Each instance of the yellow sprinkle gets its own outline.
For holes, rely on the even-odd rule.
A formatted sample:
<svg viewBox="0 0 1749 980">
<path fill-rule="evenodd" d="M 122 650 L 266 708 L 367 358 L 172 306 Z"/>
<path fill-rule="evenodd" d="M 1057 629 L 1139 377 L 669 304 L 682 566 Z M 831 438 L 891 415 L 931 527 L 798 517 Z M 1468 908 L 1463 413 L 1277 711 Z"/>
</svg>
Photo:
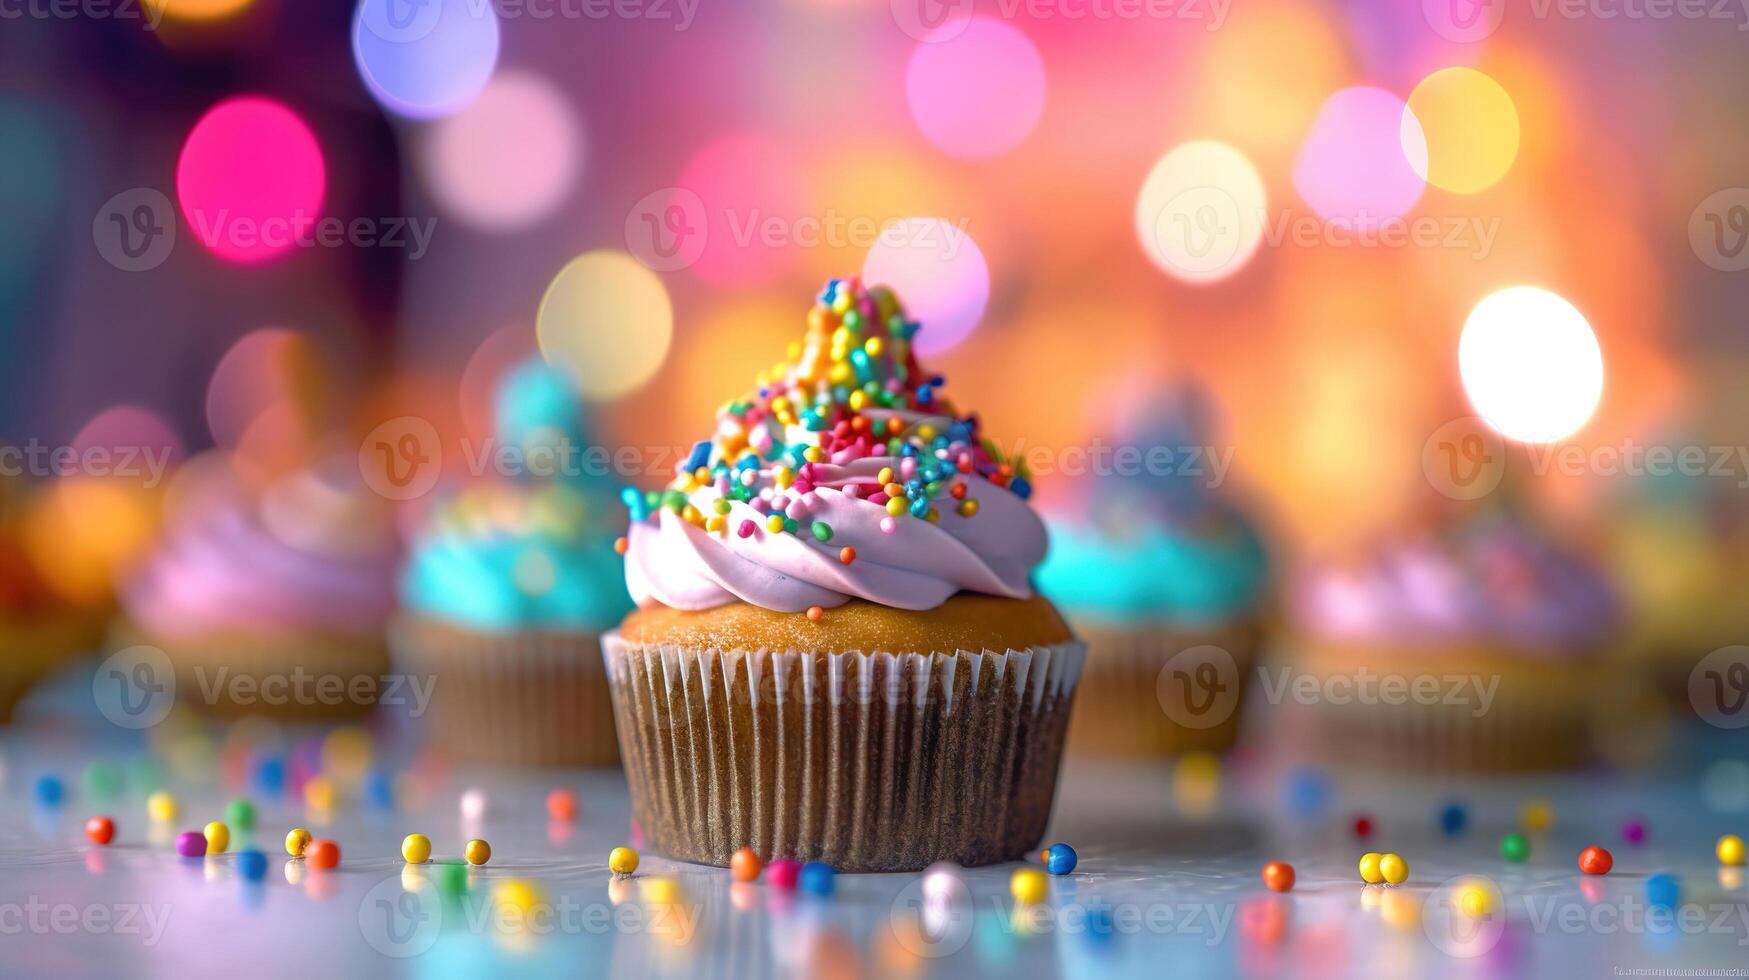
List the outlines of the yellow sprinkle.
<svg viewBox="0 0 1749 980">
<path fill-rule="evenodd" d="M 896 482 L 888 482 L 883 486 L 883 490 L 890 498 L 898 498 L 904 496 L 904 487 Z"/>
<path fill-rule="evenodd" d="M 327 811 L 333 807 L 335 796 L 334 786 L 324 777 L 314 777 L 307 781 L 304 787 L 304 797 L 306 805 L 312 810 L 321 811 Z"/>
<path fill-rule="evenodd" d="M 881 483 L 883 486 L 891 484 L 894 482 L 895 473 L 891 467 L 884 467 L 877 473 L 877 482 Z"/>
<path fill-rule="evenodd" d="M 726 515 L 730 513 L 731 509 L 731 504 L 726 498 L 719 498 L 713 503 L 713 508 L 718 515 Z"/>
<path fill-rule="evenodd" d="M 903 515 L 907 509 L 907 503 L 903 497 L 891 497 L 886 504 L 886 508 L 889 515 L 896 517 Z"/>
<path fill-rule="evenodd" d="M 835 352 L 839 352 L 846 349 L 851 341 L 851 336 L 849 331 L 846 327 L 840 326 L 834 332 L 832 336 L 832 342 Z"/>
<path fill-rule="evenodd" d="M 305 850 L 312 840 L 312 835 L 308 830 L 301 828 L 295 828 L 286 834 L 285 845 L 286 853 L 295 858 L 302 857 Z"/>
<path fill-rule="evenodd" d="M 780 466 L 776 468 L 774 475 L 774 482 L 781 488 L 788 489 L 794 481 L 794 473 L 786 466 Z"/>
<path fill-rule="evenodd" d="M 811 463 L 821 463 L 825 458 L 825 452 L 818 446 L 809 446 L 804 451 L 803 455 L 805 460 Z"/>
<path fill-rule="evenodd" d="M 721 515 L 713 515 L 706 520 L 705 525 L 707 531 L 714 532 L 719 532 L 726 531 L 727 527 L 727 518 Z"/>
<path fill-rule="evenodd" d="M 835 384 L 848 382 L 853 376 L 852 368 L 848 364 L 843 362 L 836 363 L 829 373 L 828 379 Z"/>
<path fill-rule="evenodd" d="M 792 362 L 797 360 L 801 357 L 802 351 L 802 345 L 800 341 L 796 340 L 789 343 L 786 348 L 786 356 Z"/>
<path fill-rule="evenodd" d="M 874 357 L 880 357 L 884 351 L 884 343 L 881 337 L 877 335 L 869 338 L 864 345 L 864 349 L 869 356 Z"/>
<path fill-rule="evenodd" d="M 852 392 L 849 398 L 849 406 L 852 411 L 860 412 L 866 405 L 867 401 L 867 397 L 863 391 L 859 389 Z"/>
<path fill-rule="evenodd" d="M 778 533 L 782 532 L 785 526 L 785 520 L 783 515 L 779 514 L 771 514 L 766 521 L 766 526 L 769 532 Z"/>
<path fill-rule="evenodd" d="M 931 523 L 939 523 L 940 515 L 939 510 L 932 506 L 925 515 L 925 520 Z"/>
<path fill-rule="evenodd" d="M 711 482 L 711 477 L 709 469 L 701 466 L 694 471 L 692 475 L 694 480 L 700 485 L 704 485 Z"/>
<path fill-rule="evenodd" d="M 979 510 L 979 504 L 977 500 L 973 499 L 966 499 L 959 502 L 957 510 L 960 515 L 968 518 L 976 516 Z"/>
<path fill-rule="evenodd" d="M 925 440 L 932 440 L 935 436 L 937 431 L 933 425 L 927 424 L 919 425 L 918 432 L 919 436 Z"/>
</svg>

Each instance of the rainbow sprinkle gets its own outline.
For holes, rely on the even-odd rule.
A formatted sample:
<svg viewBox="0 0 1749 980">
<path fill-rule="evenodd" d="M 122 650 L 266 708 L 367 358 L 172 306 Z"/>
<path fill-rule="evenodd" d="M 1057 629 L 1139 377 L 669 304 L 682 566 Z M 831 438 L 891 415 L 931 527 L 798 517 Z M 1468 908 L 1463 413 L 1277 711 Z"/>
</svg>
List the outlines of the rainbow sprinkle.
<svg viewBox="0 0 1749 980">
<path fill-rule="evenodd" d="M 822 546 L 832 541 L 833 528 L 810 518 L 815 464 L 840 466 L 865 458 L 894 459 L 870 481 L 848 483 L 839 488 L 847 497 L 885 510 L 881 531 L 892 534 L 905 516 L 937 523 L 939 500 L 966 519 L 980 512 L 962 477 L 973 474 L 1024 499 L 1032 492 L 1024 470 L 1003 461 L 996 445 L 981 436 L 976 415 L 959 416 L 941 393 L 945 378 L 922 370 L 912 345 L 920 324 L 907 318 L 896 296 L 885 286 L 866 288 L 853 277 L 829 281 L 809 312 L 805 337 L 789 346 L 787 360 L 760 374 L 756 391 L 719 409 L 716 436 L 694 445 L 666 490 L 646 493 L 629 486 L 621 494 L 633 521 L 649 521 L 663 508 L 712 533 L 752 537 L 760 526 L 746 519 L 731 529 L 725 517 L 731 501 L 745 502 L 765 516 L 764 529 L 773 534 L 807 535 Z M 708 515 L 691 501 L 692 493 L 708 488 L 715 491 Z M 854 549 L 843 548 L 839 558 L 847 564 L 854 560 Z"/>
</svg>

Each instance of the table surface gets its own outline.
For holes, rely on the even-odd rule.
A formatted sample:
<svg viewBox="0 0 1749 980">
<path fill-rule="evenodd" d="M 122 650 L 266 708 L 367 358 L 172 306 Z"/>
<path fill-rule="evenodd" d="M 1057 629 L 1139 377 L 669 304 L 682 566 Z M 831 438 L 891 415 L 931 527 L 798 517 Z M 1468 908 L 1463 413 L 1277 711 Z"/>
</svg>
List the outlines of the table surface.
<svg viewBox="0 0 1749 980">
<path fill-rule="evenodd" d="M 1326 804 L 1284 792 L 1284 771 L 1254 756 L 1232 759 L 1212 782 L 1203 769 L 1069 758 L 1047 840 L 1071 842 L 1081 858 L 1074 874 L 1050 879 L 1048 901 L 1018 910 L 1008 894 L 1013 865 L 963 870 L 958 884 L 927 898 L 919 874 L 842 875 L 829 899 L 732 882 L 728 872 L 645 855 L 636 877 L 615 880 L 606 856 L 632 834 L 624 780 L 617 771 L 450 771 L 378 804 L 345 798 L 326 815 L 308 812 L 301 800 L 250 794 L 259 812 L 255 841 L 238 832 L 229 854 L 187 860 L 174 853 L 172 835 L 220 817 L 225 802 L 242 794 L 214 736 L 190 748 L 160 731 L 149 739 L 58 720 L 0 734 L 0 975 L 482 976 L 505 972 L 641 976 L 1157 976 L 1164 967 L 1196 976 L 1512 976 L 1749 973 L 1749 898 L 1740 869 L 1720 869 L 1712 851 L 1720 833 L 1749 834 L 1749 769 L 1706 792 L 1696 770 L 1636 778 L 1603 774 L 1457 780 L 1329 772 Z M 97 759 L 127 767 L 149 749 L 163 759 L 182 812 L 175 826 L 151 826 L 138 787 L 101 802 L 81 791 L 81 770 Z M 399 841 L 415 830 L 431 836 L 438 857 L 457 858 L 468 837 L 488 839 L 494 852 L 460 897 L 436 888 L 437 868 L 404 866 Z M 1549 800 L 1558 818 L 1520 866 L 1499 858 L 1499 842 L 1531 799 Z M 342 866 L 324 873 L 287 858 L 281 841 L 293 825 L 341 842 Z M 1411 879 L 1401 887 L 1363 886 L 1354 866 L 1363 850 L 1395 850 L 1411 862 Z M 1677 874 L 1683 890 L 1680 912 L 1648 911 L 1645 880 L 1655 871 Z M 1575 857 L 1589 843 L 1611 849 L 1616 869 L 1604 878 L 1579 875 Z M 573 822 L 551 823 L 543 800 L 555 786 L 573 789 L 581 806 Z M 1266 891 L 1258 871 L 1270 859 L 1292 863 L 1298 882 L 1288 895 Z M 244 882 L 234 852 L 253 842 L 269 855 L 265 882 Z M 116 818 L 116 842 L 100 848 L 84 840 L 83 821 L 98 811 Z M 42 772 L 61 775 L 69 796 L 58 808 L 35 801 L 34 783 Z M 1454 912 L 1454 895 L 1468 883 L 1491 897 L 1480 919 Z M 1437 827 L 1440 806 L 1461 799 L 1470 825 L 1453 838 Z M 457 804 L 465 787 L 486 792 L 487 812 L 471 826 Z M 1349 830 L 1355 813 L 1370 813 L 1379 829 L 1364 846 Z M 1638 847 L 1622 841 L 1621 825 L 1643 818 L 1650 836 Z M 1741 760 L 1742 739 L 1723 743 Z"/>
</svg>

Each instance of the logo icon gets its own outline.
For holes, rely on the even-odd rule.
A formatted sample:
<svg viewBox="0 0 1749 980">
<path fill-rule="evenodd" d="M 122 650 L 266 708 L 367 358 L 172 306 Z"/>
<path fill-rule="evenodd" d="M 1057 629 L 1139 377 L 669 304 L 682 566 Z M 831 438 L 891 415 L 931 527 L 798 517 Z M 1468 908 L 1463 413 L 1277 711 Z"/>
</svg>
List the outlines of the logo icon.
<svg viewBox="0 0 1749 980">
<path fill-rule="evenodd" d="M 358 917 L 361 933 L 368 944 L 381 954 L 394 958 L 406 958 L 422 954 L 433 946 L 441 934 L 443 910 L 436 888 L 428 878 L 397 875 L 383 880 L 371 888 L 360 903 Z"/>
<path fill-rule="evenodd" d="M 1237 201 L 1224 189 L 1214 186 L 1202 186 L 1185 190 L 1171 198 L 1155 217 L 1154 230 L 1155 242 L 1160 258 L 1188 277 L 1199 278 L 1223 271 L 1237 259 L 1245 241 L 1243 218 Z"/>
<path fill-rule="evenodd" d="M 1198 645 L 1181 651 L 1168 660 L 1157 677 L 1156 694 L 1162 709 L 1174 722 L 1186 728 L 1200 730 L 1215 727 L 1231 718 L 1237 707 L 1240 694 L 1240 680 L 1236 662 L 1226 650 L 1212 645 Z"/>
<path fill-rule="evenodd" d="M 894 899 L 889 912 L 888 923 L 894 939 L 904 949 L 918 958 L 936 959 L 950 956 L 962 949 L 972 937 L 975 919 L 973 901 L 968 885 L 956 874 L 933 869 L 909 882 Z"/>
<path fill-rule="evenodd" d="M 373 429 L 361 443 L 358 458 L 361 475 L 370 488 L 387 499 L 401 501 L 416 499 L 430 492 L 440 478 L 442 470 L 441 444 L 436 428 L 426 419 L 415 416 L 401 416 L 382 423 Z"/>
<path fill-rule="evenodd" d="M 1421 918 L 1424 931 L 1431 943 L 1448 956 L 1465 959 L 1474 958 L 1486 954 L 1497 945 L 1504 931 L 1506 918 L 1503 893 L 1492 879 L 1481 875 L 1467 875 L 1449 879 L 1429 894 L 1423 905 Z"/>
<path fill-rule="evenodd" d="M 1697 714 L 1713 726 L 1723 729 L 1737 729 L 1749 727 L 1749 646 L 1733 645 L 1720 648 L 1707 655 L 1691 671 L 1688 687 L 1690 701 Z"/>
<path fill-rule="evenodd" d="M 174 209 L 167 196 L 155 189 L 142 187 L 123 191 L 113 196 L 100 207 L 93 219 L 92 238 L 98 252 L 113 267 L 126 272 L 142 272 L 154 269 L 166 261 L 174 248 L 176 233 Z"/>
<path fill-rule="evenodd" d="M 1425 20 L 1436 34 L 1448 41 L 1465 44 L 1479 42 L 1490 36 L 1500 27 L 1505 14 L 1506 0 L 1422 0 L 1422 9 Z"/>
<path fill-rule="evenodd" d="M 964 32 L 973 12 L 974 0 L 889 0 L 893 19 L 902 32 L 915 40 L 926 43 L 940 43 L 954 39 Z"/>
<path fill-rule="evenodd" d="M 704 250 L 708 237 L 708 217 L 704 203 L 698 194 L 685 188 L 669 187 L 651 193 L 638 201 L 629 212 L 625 224 L 625 239 L 632 254 L 649 269 L 658 272 L 674 271 L 688 267 L 697 262 Z"/>
<path fill-rule="evenodd" d="M 1493 492 L 1504 477 L 1506 458 L 1504 441 L 1480 417 L 1466 416 L 1448 422 L 1436 429 L 1423 445 L 1422 464 L 1424 475 L 1432 487 L 1440 493 L 1454 500 L 1475 500 Z"/>
<path fill-rule="evenodd" d="M 1699 259 L 1714 270 L 1729 272 L 1741 271 L 1749 267 L 1749 188 L 1738 187 L 1720 190 L 1708 196 L 1691 213 L 1687 232 L 1691 248 Z"/>
<path fill-rule="evenodd" d="M 477 7 L 465 0 L 457 4 L 452 0 L 363 0 L 358 9 L 358 17 L 368 31 L 388 43 L 403 44 L 416 43 L 430 35 L 444 14 L 446 4 L 458 7 L 457 12 L 465 14 Z"/>
<path fill-rule="evenodd" d="M 177 682 L 174 669 L 167 655 L 160 649 L 147 645 L 136 645 L 114 653 L 99 664 L 92 680 L 93 699 L 101 714 L 109 721 L 119 727 L 138 730 L 155 726 L 167 717 L 176 699 Z"/>
</svg>

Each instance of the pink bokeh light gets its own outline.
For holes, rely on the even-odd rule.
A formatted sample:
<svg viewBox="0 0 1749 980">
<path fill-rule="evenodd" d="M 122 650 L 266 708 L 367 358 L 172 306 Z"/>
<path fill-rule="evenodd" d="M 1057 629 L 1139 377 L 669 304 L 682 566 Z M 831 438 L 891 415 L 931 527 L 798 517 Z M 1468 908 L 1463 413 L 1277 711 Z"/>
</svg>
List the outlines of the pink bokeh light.
<svg viewBox="0 0 1749 980">
<path fill-rule="evenodd" d="M 196 123 L 185 142 L 177 166 L 177 194 L 184 218 L 197 239 L 223 259 L 240 263 L 256 263 L 278 256 L 308 239 L 309 230 L 319 217 L 325 191 L 326 167 L 315 135 L 298 115 L 280 103 L 260 97 L 241 97 L 219 103 Z"/>
<path fill-rule="evenodd" d="M 916 45 L 906 72 L 906 95 L 911 114 L 927 139 L 944 152 L 963 159 L 988 159 L 1012 150 L 1030 136 L 1042 115 L 1047 88 L 1043 60 L 1031 40 L 1015 26 L 989 17 L 973 17 L 961 27 L 954 22 L 937 29 L 944 39 L 931 38 Z"/>
<path fill-rule="evenodd" d="M 918 354 L 931 355 L 951 349 L 971 334 L 987 309 L 991 287 L 989 267 L 982 253 L 970 236 L 942 218 L 908 218 L 888 225 L 866 257 L 862 275 L 865 283 L 890 285 L 903 304 L 909 317 L 923 325 L 914 342 Z"/>
<path fill-rule="evenodd" d="M 1419 173 L 1426 170 L 1425 140 L 1403 100 L 1382 88 L 1356 87 L 1339 90 L 1326 100 L 1301 147 L 1293 169 L 1293 183 L 1301 198 L 1324 219 L 1355 227 L 1377 227 L 1380 222 L 1401 218 L 1420 200 L 1425 184 Z M 1410 155 L 1419 156 L 1419 168 Z"/>
<path fill-rule="evenodd" d="M 743 135 L 718 139 L 699 150 L 683 168 L 678 185 L 686 206 L 669 205 L 648 215 L 657 246 L 665 243 L 683 251 L 692 246 L 690 236 L 704 234 L 703 246 L 690 268 L 702 278 L 716 285 L 743 287 L 771 283 L 794 264 L 817 215 L 806 172 L 794 153 L 763 137 Z"/>
</svg>

